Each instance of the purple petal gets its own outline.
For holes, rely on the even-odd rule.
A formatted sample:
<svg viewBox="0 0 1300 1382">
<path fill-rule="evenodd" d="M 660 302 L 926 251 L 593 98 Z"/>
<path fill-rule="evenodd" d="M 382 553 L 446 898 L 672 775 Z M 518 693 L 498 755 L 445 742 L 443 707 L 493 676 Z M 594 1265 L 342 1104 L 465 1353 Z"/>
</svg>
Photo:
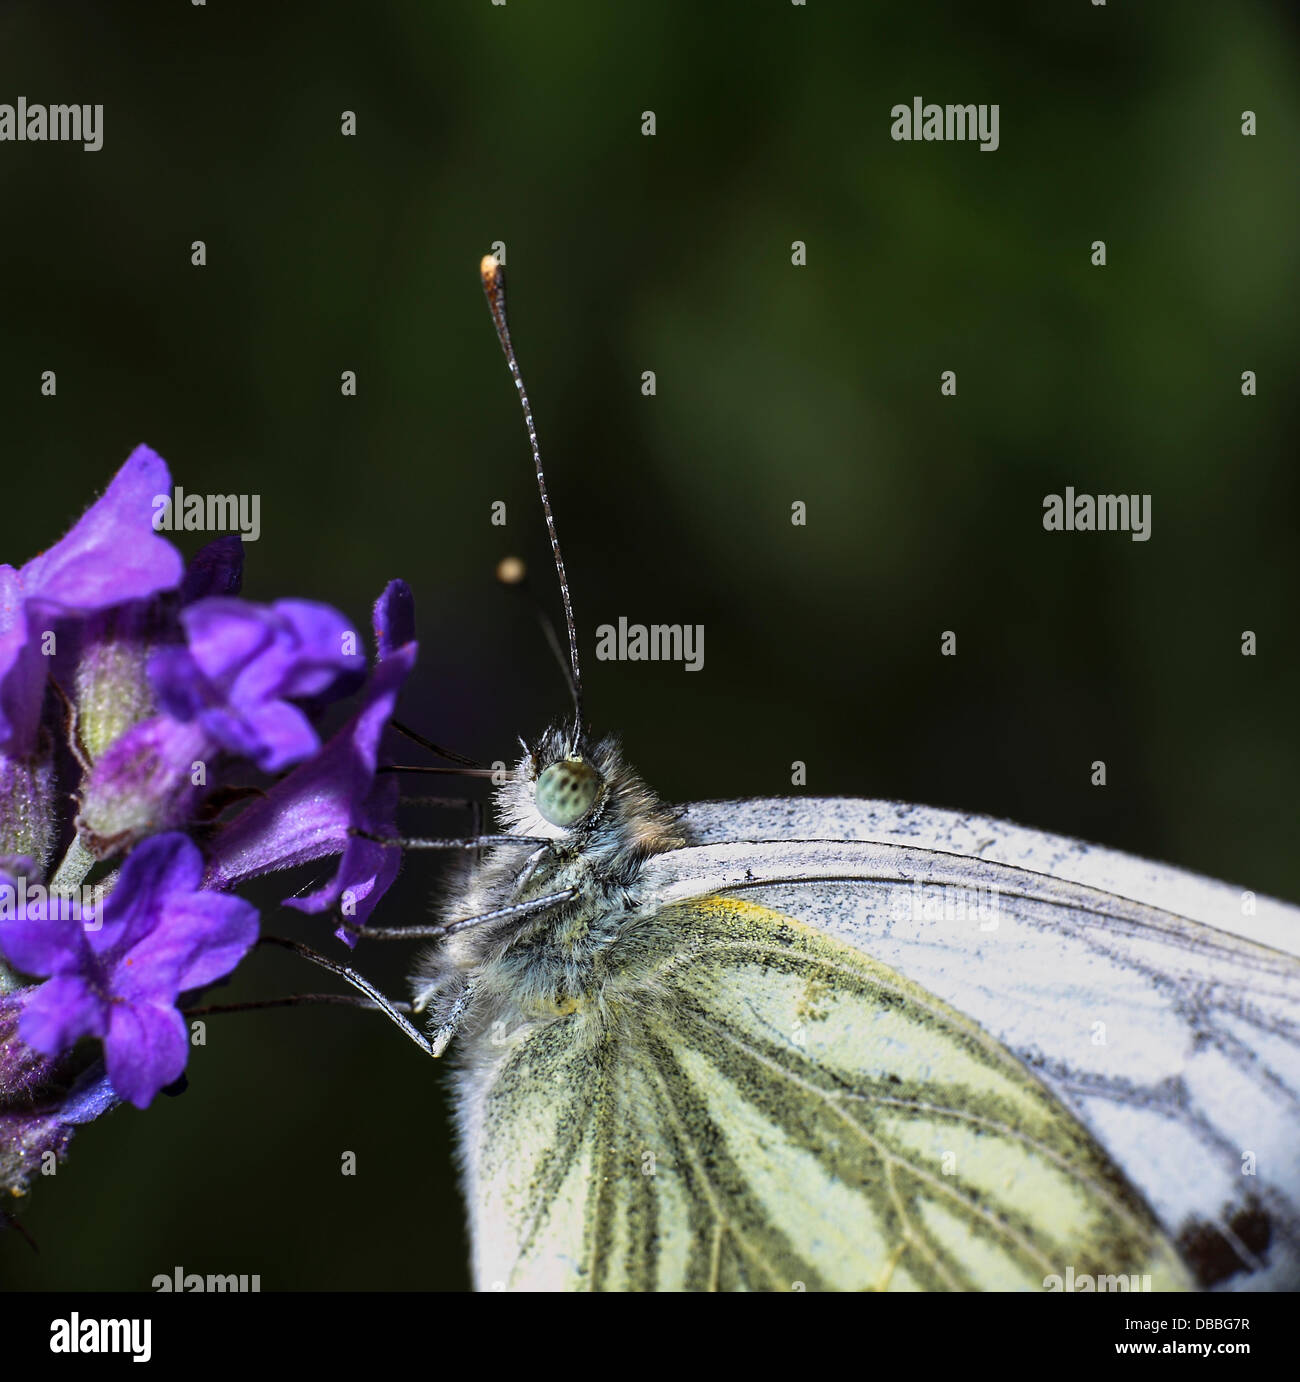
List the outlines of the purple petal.
<svg viewBox="0 0 1300 1382">
<path fill-rule="evenodd" d="M 110 920 L 119 931 L 113 948 L 120 952 L 130 951 L 157 928 L 170 924 L 170 913 L 180 899 L 186 899 L 200 888 L 203 869 L 202 855 L 197 846 L 183 834 L 174 832 L 153 836 L 141 842 L 127 857 L 107 905 Z M 97 950 L 108 949 L 97 938 L 97 933 L 90 933 L 90 944 Z"/>
<path fill-rule="evenodd" d="M 0 750 L 18 756 L 29 753 L 34 742 L 49 664 L 37 645 L 39 635 L 59 617 L 87 613 L 155 595 L 178 584 L 182 569 L 180 554 L 152 530 L 153 497 L 170 492 L 170 477 L 165 463 L 147 447 L 138 447 L 118 472 L 103 495 L 59 542 L 17 571 L 10 567 L 0 568 Z"/>
<path fill-rule="evenodd" d="M 223 891 L 253 877 L 303 864 L 341 851 L 347 844 L 355 785 L 347 764 L 351 754 L 344 729 L 317 755 L 288 774 L 220 831 L 214 840 L 205 881 L 207 887 Z"/>
<path fill-rule="evenodd" d="M 237 534 L 218 538 L 201 548 L 189 564 L 181 586 L 181 600 L 183 605 L 189 605 L 200 599 L 212 597 L 233 597 L 239 594 L 242 584 L 244 554 L 242 538 Z"/>
<path fill-rule="evenodd" d="M 21 574 L 9 564 L 0 564 L 0 639 L 9 634 L 16 622 L 22 619 L 22 583 Z"/>
<path fill-rule="evenodd" d="M 200 987 L 232 971 L 258 938 L 258 909 L 241 898 L 209 892 L 198 892 L 171 898 L 162 922 L 124 956 L 114 978 L 114 995 L 131 1003 L 173 1001 L 179 992 Z"/>
<path fill-rule="evenodd" d="M 320 745 L 319 736 L 303 711 L 286 701 L 270 701 L 249 707 L 243 714 L 224 710 L 213 710 L 201 713 L 200 722 L 227 751 L 251 758 L 264 772 L 273 773 L 311 756 Z"/>
<path fill-rule="evenodd" d="M 146 1108 L 158 1091 L 178 1078 L 184 1069 L 188 1052 L 186 1026 L 180 1014 L 172 1006 L 146 1004 L 142 1005 L 114 1005 L 104 1046 L 108 1076 L 116 1093 L 139 1108 Z"/>
<path fill-rule="evenodd" d="M 273 643 L 274 632 L 266 607 L 231 598 L 209 598 L 197 602 L 184 610 L 181 617 L 190 653 L 203 676 L 213 683 L 222 683 Z"/>
<path fill-rule="evenodd" d="M 184 569 L 179 552 L 153 530 L 154 497 L 171 494 L 171 481 L 166 463 L 146 445 L 135 449 L 99 498 L 61 541 L 25 565 L 21 571 L 24 595 L 70 612 L 91 610 L 143 598 L 177 585 Z"/>
<path fill-rule="evenodd" d="M 373 623 L 379 659 L 384 660 L 397 649 L 415 639 L 414 605 L 412 592 L 402 579 L 393 579 L 386 587 L 374 606 Z"/>
<path fill-rule="evenodd" d="M 417 644 L 407 642 L 376 667 L 363 708 L 346 729 L 352 753 L 349 827 L 386 838 L 394 835 L 399 788 L 395 777 L 375 777 L 382 732 L 395 711 L 397 696 L 416 659 Z M 308 896 L 285 899 L 288 906 L 313 914 L 332 908 L 347 892 L 353 905 L 346 918 L 354 926 L 363 925 L 394 880 L 400 868 L 400 849 L 350 834 L 334 877 Z M 355 936 L 342 927 L 335 933 L 349 945 L 355 944 Z M 371 785 L 362 799 L 362 781 Z"/>
<path fill-rule="evenodd" d="M 362 926 L 398 874 L 401 860 L 401 849 L 352 835 L 347 840 L 339 865 L 334 876 L 315 892 L 286 899 L 284 905 L 308 913 L 319 913 L 332 907 L 347 891 L 355 908 L 346 917 L 352 925 Z M 390 836 L 394 835 L 398 785 L 394 778 L 379 782 L 361 810 L 353 811 L 353 825 L 372 834 Z M 346 932 L 341 929 L 340 934 L 346 939 Z"/>
<path fill-rule="evenodd" d="M 201 674 L 210 682 L 223 688 L 231 701 L 237 704 L 255 703 L 273 697 L 302 697 L 322 695 L 343 674 L 364 672 L 362 655 L 345 651 L 345 645 L 355 642 L 355 632 L 341 614 L 328 606 L 312 602 L 288 600 L 263 607 L 232 599 L 209 599 L 192 605 L 181 614 L 188 645 Z"/>
<path fill-rule="evenodd" d="M 229 683 L 229 699 L 236 704 L 258 703 L 274 697 L 313 698 L 325 695 L 343 676 L 351 684 L 365 674 L 365 660 L 359 652 L 344 652 L 358 641 L 354 630 L 339 612 L 323 604 L 284 599 L 263 612 L 272 642 L 259 656 L 249 658 Z"/>
<path fill-rule="evenodd" d="M 98 1062 L 80 1076 L 58 1110 L 58 1117 L 62 1124 L 83 1124 L 91 1121 L 114 1108 L 120 1101 L 113 1089 L 111 1081 Z"/>
<path fill-rule="evenodd" d="M 159 707 L 166 715 L 183 722 L 189 722 L 196 718 L 214 692 L 204 678 L 188 648 L 176 646 L 168 646 L 155 651 L 149 659 L 148 677 Z"/>
<path fill-rule="evenodd" d="M 0 950 L 16 969 L 30 975 L 66 974 L 79 972 L 91 957 L 84 923 L 61 913 L 66 909 L 56 906 L 53 919 L 43 914 L 49 911 L 48 905 L 16 907 L 20 884 L 12 878 L 4 877 L 0 879 L 0 906 L 7 915 L 0 923 Z"/>
<path fill-rule="evenodd" d="M 352 721 L 351 738 L 368 775 L 373 776 L 378 765 L 379 748 L 384 730 L 394 714 L 399 694 L 416 661 L 419 645 L 408 643 L 394 651 L 374 669 L 362 706 Z"/>
<path fill-rule="evenodd" d="M 348 922 L 355 927 L 364 926 L 375 908 L 391 886 L 400 870 L 401 856 L 399 848 L 388 848 L 372 870 L 367 874 L 366 867 L 349 860 L 346 855 L 339 868 L 340 896 L 350 895 L 353 906 L 343 910 Z M 355 946 L 357 937 L 340 924 L 335 935 L 351 947 Z"/>
<path fill-rule="evenodd" d="M 20 1023 L 20 1035 L 29 1046 L 47 1055 L 54 1056 L 68 1049 L 84 1035 L 102 1036 L 108 1028 L 108 1004 L 80 977 L 62 976 L 49 979 L 33 991 L 26 1002 Z"/>
<path fill-rule="evenodd" d="M 153 657 L 150 678 L 162 710 L 182 721 L 197 719 L 227 752 L 250 758 L 266 771 L 275 772 L 316 752 L 320 741 L 305 710 L 289 702 L 303 699 L 315 703 L 350 690 L 364 674 L 364 659 L 349 650 L 357 637 L 343 616 L 328 606 L 302 601 L 283 601 L 271 606 L 257 606 L 238 599 L 203 599 L 183 611 L 181 618 L 188 641 L 187 649 L 168 649 Z"/>
<path fill-rule="evenodd" d="M 361 710 L 330 739 L 317 755 L 290 773 L 221 832 L 209 857 L 207 886 L 223 890 L 247 879 L 343 852 L 354 840 L 349 831 L 363 820 L 363 809 L 372 791 L 381 735 L 394 710 L 398 693 L 415 660 L 418 646 L 408 643 L 374 669 Z M 391 833 L 392 817 L 375 833 Z M 373 821 L 362 828 L 374 829 Z"/>
<path fill-rule="evenodd" d="M 24 757 L 34 748 L 44 692 L 47 667 L 37 645 L 29 640 L 29 626 L 22 595 L 20 574 L 11 566 L 0 566 L 0 751 L 15 757 Z"/>
</svg>

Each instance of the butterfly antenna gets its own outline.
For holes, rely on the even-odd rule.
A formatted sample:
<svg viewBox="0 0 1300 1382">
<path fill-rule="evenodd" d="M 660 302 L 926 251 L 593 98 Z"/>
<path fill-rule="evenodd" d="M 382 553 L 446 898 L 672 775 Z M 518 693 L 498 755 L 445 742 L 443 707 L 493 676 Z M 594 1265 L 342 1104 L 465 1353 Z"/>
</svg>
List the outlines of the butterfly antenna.
<svg viewBox="0 0 1300 1382">
<path fill-rule="evenodd" d="M 507 556 L 498 564 L 496 572 L 497 578 L 502 585 L 519 590 L 526 595 L 542 630 L 548 646 L 558 665 L 572 696 L 576 697 L 576 690 L 571 669 L 561 645 L 552 619 L 541 603 L 527 576 L 526 567 L 522 560 L 513 556 Z"/>
<path fill-rule="evenodd" d="M 523 409 L 538 486 L 556 568 L 565 614 L 577 737 L 581 736 L 583 728 L 582 688 L 577 647 L 577 639 L 570 592 L 547 489 L 533 416 L 511 339 L 507 313 L 504 267 L 494 255 L 487 255 L 481 261 L 480 270 L 482 282 L 497 333 Z"/>
</svg>

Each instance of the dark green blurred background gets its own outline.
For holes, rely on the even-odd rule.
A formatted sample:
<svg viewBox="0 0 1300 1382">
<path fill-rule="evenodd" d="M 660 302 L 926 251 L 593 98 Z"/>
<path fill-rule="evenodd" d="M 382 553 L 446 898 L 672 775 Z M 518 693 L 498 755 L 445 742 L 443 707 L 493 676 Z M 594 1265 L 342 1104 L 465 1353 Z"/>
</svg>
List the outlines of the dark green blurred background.
<svg viewBox="0 0 1300 1382">
<path fill-rule="evenodd" d="M 387 578 L 402 574 L 416 591 L 423 656 L 403 714 L 432 737 L 492 760 L 565 707 L 563 685 L 527 606 L 492 580 L 502 554 L 524 555 L 548 604 L 557 603 L 520 417 L 477 283 L 477 259 L 497 239 L 507 244 L 516 340 L 533 399 L 578 611 L 592 720 L 623 733 L 632 760 L 669 799 L 788 792 L 792 760 L 808 763 L 808 791 L 891 797 L 989 812 L 1143 853 L 1297 900 L 1296 501 L 1298 34 L 1288 5 L 1198 0 L 1172 5 L 662 3 L 175 4 L 8 4 L 0 12 L 0 101 L 103 102 L 104 149 L 0 143 L 2 557 L 19 563 L 59 535 L 140 440 L 157 448 L 187 490 L 261 494 L 263 534 L 248 556 L 247 596 L 323 598 L 361 620 Z M 0 1234 L 0 1280 L 21 1287 L 142 1287 L 171 1270 L 261 1273 L 263 1288 L 463 1287 L 467 1260 L 439 1072 L 376 1016 L 305 1009 L 213 1019 L 184 1096 L 82 1130 L 55 1182 L 39 1182 L 24 1220 L 41 1250 Z M 1043 532 L 1042 497 L 1065 488 L 1153 494 L 1153 538 Z M 890 141 L 890 106 L 912 99 L 1000 104 L 1002 147 Z M 705 668 L 594 661 L 595 626 L 618 620 L 705 624 Z M 289 959 L 259 955 L 240 971 L 232 996 L 319 987 Z M 382 912 L 390 924 L 420 920 L 438 872 L 416 856 Z M 380 947 L 363 966 L 400 992 L 404 956 Z M 268 925 L 324 941 L 324 929 L 267 910 Z M 341 370 L 358 372 L 359 397 L 340 397 Z M 1241 370 L 1258 372 L 1259 397 L 1240 396 Z M 1107 241 L 1109 267 L 1090 267 L 1092 240 Z M 39 396 L 43 369 L 57 370 L 57 398 Z M 939 396 L 942 370 L 957 371 L 958 397 Z M 1258 112 L 1259 136 L 1241 137 L 1242 110 Z M 1257 631 L 1259 656 L 1240 656 L 1242 630 Z M 192 240 L 207 242 L 208 267 L 190 267 Z M 357 112 L 358 136 L 340 137 L 341 111 Z M 946 629 L 958 632 L 957 658 L 938 656 Z M 791 267 L 791 241 L 807 242 L 807 268 Z M 339 1175 L 342 1151 L 357 1152 L 359 1175 Z"/>
</svg>

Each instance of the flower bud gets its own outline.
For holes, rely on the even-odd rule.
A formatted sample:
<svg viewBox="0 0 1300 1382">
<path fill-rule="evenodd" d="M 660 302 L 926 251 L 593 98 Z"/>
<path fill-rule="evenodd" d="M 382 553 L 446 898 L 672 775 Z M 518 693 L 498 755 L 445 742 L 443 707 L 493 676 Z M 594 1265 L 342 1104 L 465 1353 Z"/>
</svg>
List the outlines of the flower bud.
<svg viewBox="0 0 1300 1382">
<path fill-rule="evenodd" d="M 198 724 L 182 724 L 166 716 L 156 716 L 132 727 L 104 751 L 83 783 L 77 827 L 91 851 L 100 859 L 112 856 L 145 837 L 191 821 L 199 803 L 208 792 L 207 765 L 215 747 Z"/>
<path fill-rule="evenodd" d="M 90 643 L 83 652 L 76 671 L 76 708 L 78 737 L 87 757 L 93 763 L 130 728 L 150 715 L 155 707 L 147 673 L 149 647 L 143 640 L 127 637 L 108 637 Z"/>
</svg>

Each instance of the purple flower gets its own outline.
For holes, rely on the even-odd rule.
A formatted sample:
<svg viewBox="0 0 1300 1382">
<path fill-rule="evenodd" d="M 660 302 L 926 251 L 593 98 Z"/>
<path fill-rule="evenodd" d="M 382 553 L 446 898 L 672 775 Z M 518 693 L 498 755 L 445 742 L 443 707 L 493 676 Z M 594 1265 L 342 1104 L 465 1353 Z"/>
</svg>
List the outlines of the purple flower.
<svg viewBox="0 0 1300 1382">
<path fill-rule="evenodd" d="M 263 607 L 226 596 L 199 599 L 181 610 L 171 628 L 189 640 L 156 649 L 149 661 L 150 696 L 161 712 L 140 720 L 115 738 L 97 759 L 82 785 L 78 827 L 97 858 L 109 857 L 149 834 L 195 822 L 205 799 L 219 786 L 215 762 L 223 753 L 250 758 L 261 768 L 273 773 L 316 752 L 321 741 L 306 710 L 291 701 L 302 700 L 312 709 L 325 700 L 355 688 L 364 672 L 364 658 L 353 650 L 357 635 L 342 615 L 327 606 L 296 600 Z M 238 587 L 243 560 L 239 539 L 222 539 L 203 549 L 187 573 L 181 597 Z"/>
<path fill-rule="evenodd" d="M 180 722 L 197 721 L 222 749 L 253 760 L 261 769 L 272 773 L 313 754 L 321 742 L 307 714 L 292 701 L 317 702 L 355 689 L 364 673 L 364 659 L 356 650 L 356 635 L 342 615 L 325 605 L 290 599 L 266 607 L 220 597 L 200 600 L 181 613 L 187 646 L 160 650 L 151 663 L 150 676 L 161 710 Z"/>
<path fill-rule="evenodd" d="M 245 878 L 332 855 L 338 860 L 331 879 L 289 905 L 364 922 L 399 870 L 400 853 L 362 837 L 395 832 L 398 780 L 380 771 L 382 737 L 416 655 L 410 591 L 393 581 L 374 608 L 378 658 L 368 681 L 356 634 L 340 613 L 299 599 L 258 606 L 239 599 L 244 548 L 234 536 L 204 546 L 183 574 L 179 555 L 152 525 L 161 499 L 173 492 L 167 466 L 141 446 L 67 537 L 20 569 L 0 565 L 0 1189 L 19 1193 L 50 1155 L 62 1157 L 74 1127 L 126 1100 L 143 1108 L 185 1070 L 188 1048 L 182 998 L 231 972 L 257 939 L 257 911 L 228 891 Z M 317 725 L 323 706 L 364 686 L 350 720 L 322 747 Z M 84 885 L 94 861 L 122 855 L 105 897 Z M 250 779 L 252 767 L 280 777 L 265 790 Z M 50 856 L 60 839 L 67 848 L 53 875 Z M 76 819 L 61 806 L 78 801 Z"/>
<path fill-rule="evenodd" d="M 183 570 L 179 552 L 152 530 L 153 498 L 171 490 L 167 464 L 148 447 L 137 446 L 105 491 L 64 538 L 20 569 L 0 565 L 0 752 L 17 758 L 29 754 L 34 747 L 49 663 L 40 644 L 54 619 L 79 616 L 136 599 L 142 599 L 178 585 Z"/>
<path fill-rule="evenodd" d="M 343 855 L 332 879 L 311 895 L 287 899 L 287 905 L 312 913 L 323 912 L 342 901 L 346 917 L 362 926 L 397 874 L 401 852 L 355 835 L 357 830 L 382 836 L 393 836 L 399 785 L 393 775 L 377 773 L 382 734 L 417 655 L 411 594 L 405 583 L 397 579 L 387 586 L 373 610 L 379 657 L 357 712 L 315 757 L 291 773 L 220 833 L 209 861 L 208 886 L 227 888 L 259 875 L 335 854 Z M 352 944 L 354 938 L 340 928 L 339 937 Z"/>
<path fill-rule="evenodd" d="M 14 919 L 0 922 L 0 948 L 14 967 L 27 974 L 51 976 L 27 997 L 20 1024 L 21 1038 L 35 1050 L 51 1057 L 69 1049 L 84 1036 L 97 1036 L 103 1040 L 108 1076 L 116 1093 L 142 1109 L 184 1070 L 188 1047 L 185 1024 L 175 1004 L 180 993 L 202 987 L 232 970 L 257 938 L 257 911 L 244 900 L 201 890 L 202 858 L 197 846 L 181 834 L 165 834 L 141 842 L 127 858 L 101 915 L 89 924 L 68 907 L 26 906 Z"/>
</svg>

